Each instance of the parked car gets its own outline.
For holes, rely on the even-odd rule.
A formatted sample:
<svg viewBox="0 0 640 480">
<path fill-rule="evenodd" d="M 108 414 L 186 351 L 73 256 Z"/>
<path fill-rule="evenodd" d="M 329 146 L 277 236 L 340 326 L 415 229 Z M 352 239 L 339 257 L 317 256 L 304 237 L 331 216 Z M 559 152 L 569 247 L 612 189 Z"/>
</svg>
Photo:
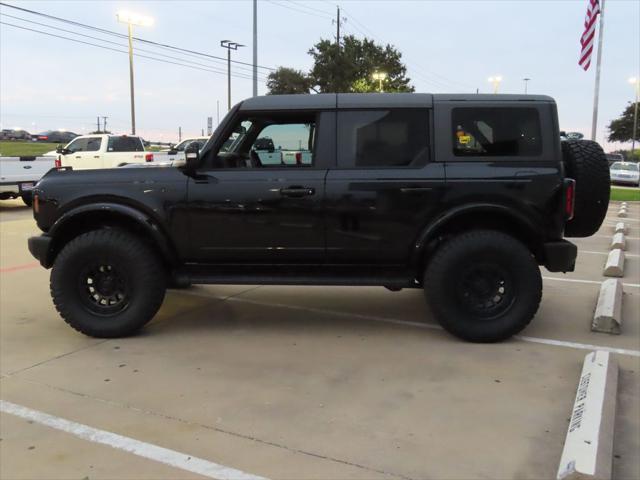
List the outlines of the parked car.
<svg viewBox="0 0 640 480">
<path fill-rule="evenodd" d="M 640 187 L 640 173 L 639 164 L 635 162 L 614 162 L 610 168 L 610 177 L 612 183 L 621 184 L 634 185 Z"/>
<path fill-rule="evenodd" d="M 78 136 L 65 146 L 55 150 L 44 155 L 56 157 L 55 163 L 57 167 L 71 167 L 76 170 L 111 168 L 122 166 L 126 164 L 150 162 L 154 161 L 154 153 L 146 152 L 140 137 L 124 135 L 97 134 L 93 135 Z"/>
<path fill-rule="evenodd" d="M 450 332 L 468 341 L 500 342 L 525 328 L 536 314 L 542 295 L 541 265 L 551 272 L 573 272 L 578 248 L 563 237 L 587 237 L 599 230 L 608 209 L 610 182 L 607 161 L 599 144 L 589 141 L 560 141 L 556 104 L 550 96 L 397 94 L 275 95 L 248 99 L 231 109 L 206 147 L 187 146 L 184 167 L 119 168 L 106 171 L 51 170 L 35 187 L 34 217 L 43 234 L 28 239 L 29 249 L 45 268 L 53 268 L 50 278 L 53 301 L 62 318 L 75 329 L 95 337 L 117 337 L 135 333 L 153 317 L 162 303 L 167 285 L 210 284 L 360 285 L 423 289 L 436 319 Z M 309 162 L 264 165 L 255 150 L 257 140 L 268 137 L 277 145 L 309 149 Z"/>
<path fill-rule="evenodd" d="M 614 163 L 617 162 L 624 162 L 625 160 L 624 156 L 620 153 L 607 153 L 606 156 L 608 162 L 610 166 Z"/>
<path fill-rule="evenodd" d="M 26 205 L 30 206 L 32 202 L 32 191 L 35 185 L 47 171 L 54 167 L 54 159 L 50 157 L 26 157 L 0 157 L 0 200 L 4 200 L 20 197 Z"/>
<path fill-rule="evenodd" d="M 189 145 L 194 144 L 199 149 L 203 148 L 203 147 L 209 139 L 209 137 L 196 137 L 184 139 L 176 145 L 160 151 L 155 157 L 163 162 L 176 162 L 176 164 L 180 164 L 184 162 L 185 156 L 185 150 Z"/>
<path fill-rule="evenodd" d="M 30 140 L 32 136 L 28 132 L 22 129 L 3 129 L 0 134 L 0 140 Z"/>
<path fill-rule="evenodd" d="M 72 132 L 67 131 L 53 130 L 49 130 L 32 136 L 32 140 L 38 141 L 54 143 L 67 143 L 80 135 Z"/>
</svg>

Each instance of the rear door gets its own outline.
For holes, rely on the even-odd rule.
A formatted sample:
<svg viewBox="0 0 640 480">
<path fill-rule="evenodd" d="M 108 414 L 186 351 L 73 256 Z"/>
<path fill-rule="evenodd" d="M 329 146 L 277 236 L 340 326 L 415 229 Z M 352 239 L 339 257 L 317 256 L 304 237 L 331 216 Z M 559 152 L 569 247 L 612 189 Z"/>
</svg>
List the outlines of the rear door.
<svg viewBox="0 0 640 480">
<path fill-rule="evenodd" d="M 69 153 L 61 156 L 61 162 L 62 166 L 71 166 L 74 170 L 91 169 L 98 169 L 103 168 L 103 157 L 101 152 L 102 140 L 102 136 L 89 136 L 77 138 L 70 142 L 66 147 Z"/>
<path fill-rule="evenodd" d="M 394 108 L 382 106 L 368 109 L 340 109 L 337 115 L 337 167 L 329 172 L 326 186 L 327 262 L 333 264 L 376 265 L 405 265 L 421 229 L 437 210 L 445 187 L 443 164 L 432 161 L 430 125 L 431 110 L 429 102 L 422 106 L 414 105 L 410 108 Z"/>
</svg>

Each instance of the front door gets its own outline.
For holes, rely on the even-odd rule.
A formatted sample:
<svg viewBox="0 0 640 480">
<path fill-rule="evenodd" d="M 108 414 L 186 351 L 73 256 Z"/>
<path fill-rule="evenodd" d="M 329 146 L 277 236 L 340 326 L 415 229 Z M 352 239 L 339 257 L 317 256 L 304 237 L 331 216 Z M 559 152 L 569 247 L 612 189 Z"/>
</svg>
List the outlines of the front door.
<svg viewBox="0 0 640 480">
<path fill-rule="evenodd" d="M 325 245 L 323 203 L 325 194 L 326 158 L 316 146 L 323 134 L 321 118 L 330 114 L 304 113 L 277 117 L 246 114 L 238 119 L 234 132 L 225 144 L 225 151 L 218 154 L 188 181 L 188 206 L 190 214 L 191 259 L 199 263 L 320 264 L 324 261 Z M 282 158 L 291 153 L 301 161 L 286 164 Z"/>
<path fill-rule="evenodd" d="M 83 137 L 75 139 L 67 146 L 68 153 L 63 155 L 62 166 L 71 166 L 74 170 L 91 169 L 98 169 L 103 168 L 103 159 L 100 152 L 102 137 Z"/>
</svg>

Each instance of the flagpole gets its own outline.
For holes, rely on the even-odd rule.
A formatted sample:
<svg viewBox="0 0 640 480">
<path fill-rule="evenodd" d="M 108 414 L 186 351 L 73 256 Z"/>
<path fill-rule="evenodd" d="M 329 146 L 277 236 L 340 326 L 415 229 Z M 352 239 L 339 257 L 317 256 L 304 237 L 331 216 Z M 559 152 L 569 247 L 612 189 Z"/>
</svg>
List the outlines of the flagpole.
<svg viewBox="0 0 640 480">
<path fill-rule="evenodd" d="M 599 29 L 598 38 L 598 45 L 596 65 L 596 72 L 594 94 L 592 125 L 591 140 L 595 141 L 596 139 L 598 108 L 599 98 L 600 76 L 603 39 L 604 17 L 605 0 L 600 0 L 600 7 Z"/>
</svg>

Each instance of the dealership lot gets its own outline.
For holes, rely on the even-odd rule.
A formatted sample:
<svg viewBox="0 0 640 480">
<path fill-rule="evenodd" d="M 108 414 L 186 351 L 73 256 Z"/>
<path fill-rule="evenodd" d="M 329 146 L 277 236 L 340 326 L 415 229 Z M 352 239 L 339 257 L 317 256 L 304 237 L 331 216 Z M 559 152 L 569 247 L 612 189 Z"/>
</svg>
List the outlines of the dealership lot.
<svg viewBox="0 0 640 480">
<path fill-rule="evenodd" d="M 580 249 L 576 271 L 566 275 L 544 272 L 544 298 L 536 319 L 518 338 L 496 345 L 466 344 L 448 335 L 432 322 L 419 289 L 393 293 L 380 288 L 201 286 L 185 291 L 170 291 L 158 316 L 136 337 L 113 340 L 88 339 L 68 327 L 57 315 L 49 298 L 48 273 L 39 267 L 26 249 L 26 238 L 37 231 L 30 210 L 15 200 L 0 204 L 0 399 L 82 425 L 110 432 L 150 445 L 163 447 L 218 466 L 270 478 L 552 478 L 556 474 L 583 359 L 594 345 L 613 350 L 620 367 L 614 450 L 614 478 L 640 478 L 640 468 L 640 318 L 640 205 L 630 205 L 625 268 L 622 335 L 592 334 L 590 324 L 615 223 L 618 204 L 612 204 L 607 219 L 595 237 L 575 240 Z M 190 460 L 176 461 L 172 466 L 124 450 L 115 442 L 104 444 L 9 414 L 1 413 L 0 478 L 201 478 L 184 467 Z"/>
</svg>

